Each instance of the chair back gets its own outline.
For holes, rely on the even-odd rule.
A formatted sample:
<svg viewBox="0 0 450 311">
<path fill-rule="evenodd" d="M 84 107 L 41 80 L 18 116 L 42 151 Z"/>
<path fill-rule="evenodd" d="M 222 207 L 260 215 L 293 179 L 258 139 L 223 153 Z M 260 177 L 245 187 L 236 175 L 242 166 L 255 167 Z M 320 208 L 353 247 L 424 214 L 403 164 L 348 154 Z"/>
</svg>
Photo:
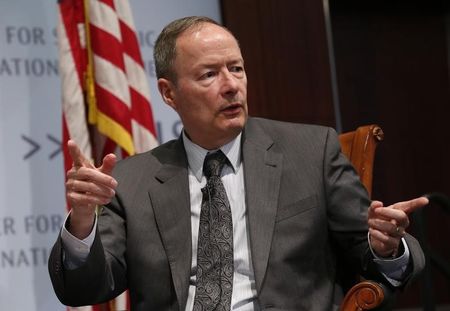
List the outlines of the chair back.
<svg viewBox="0 0 450 311">
<path fill-rule="evenodd" d="M 355 131 L 347 132 L 339 135 L 342 151 L 349 159 L 360 177 L 370 196 L 372 191 L 372 185 L 373 167 L 375 155 L 375 151 L 378 144 L 380 142 L 384 139 L 384 134 L 382 130 L 378 125 L 373 124 L 358 127 Z"/>
</svg>

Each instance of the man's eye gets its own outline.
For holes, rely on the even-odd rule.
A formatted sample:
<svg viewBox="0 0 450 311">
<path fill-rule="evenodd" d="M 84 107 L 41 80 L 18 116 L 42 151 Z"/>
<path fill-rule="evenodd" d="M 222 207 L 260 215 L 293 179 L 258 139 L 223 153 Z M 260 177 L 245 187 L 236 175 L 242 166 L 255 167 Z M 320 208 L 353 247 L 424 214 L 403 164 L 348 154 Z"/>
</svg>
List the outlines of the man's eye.
<svg viewBox="0 0 450 311">
<path fill-rule="evenodd" d="M 201 77 L 201 79 L 205 79 L 210 78 L 215 76 L 215 72 L 211 71 L 204 73 Z"/>
<path fill-rule="evenodd" d="M 244 70 L 242 66 L 234 66 L 232 67 L 231 67 L 230 71 L 233 72 L 242 72 Z"/>
</svg>

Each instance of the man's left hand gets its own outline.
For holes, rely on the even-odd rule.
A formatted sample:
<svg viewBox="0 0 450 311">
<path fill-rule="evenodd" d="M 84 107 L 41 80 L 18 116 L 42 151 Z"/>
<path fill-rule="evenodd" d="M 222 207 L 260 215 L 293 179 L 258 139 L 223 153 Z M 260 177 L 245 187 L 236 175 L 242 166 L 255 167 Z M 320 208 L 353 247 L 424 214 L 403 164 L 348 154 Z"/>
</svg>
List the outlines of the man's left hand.
<svg viewBox="0 0 450 311">
<path fill-rule="evenodd" d="M 420 197 L 409 201 L 399 202 L 389 206 L 385 207 L 381 201 L 373 201 L 369 207 L 368 220 L 370 243 L 373 250 L 379 257 L 396 257 L 401 240 L 401 238 L 405 236 L 405 231 L 410 223 L 408 215 L 412 212 L 430 203 L 426 197 Z"/>
</svg>

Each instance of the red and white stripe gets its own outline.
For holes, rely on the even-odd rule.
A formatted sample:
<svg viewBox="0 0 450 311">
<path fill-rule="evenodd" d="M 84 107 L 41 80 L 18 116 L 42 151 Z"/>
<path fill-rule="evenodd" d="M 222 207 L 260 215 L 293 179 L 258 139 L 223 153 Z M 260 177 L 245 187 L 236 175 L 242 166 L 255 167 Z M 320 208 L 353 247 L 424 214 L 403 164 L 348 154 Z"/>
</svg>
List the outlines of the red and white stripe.
<svg viewBox="0 0 450 311">
<path fill-rule="evenodd" d="M 136 153 L 148 150 L 157 144 L 154 125 L 150 103 L 150 92 L 135 30 L 128 1 L 118 0 L 90 0 L 90 14 L 92 46 L 94 57 L 97 96 L 99 110 L 118 121 L 122 126 L 128 130 L 133 138 Z M 116 111 L 111 111 L 109 106 L 103 106 L 104 100 L 115 102 Z"/>
</svg>

